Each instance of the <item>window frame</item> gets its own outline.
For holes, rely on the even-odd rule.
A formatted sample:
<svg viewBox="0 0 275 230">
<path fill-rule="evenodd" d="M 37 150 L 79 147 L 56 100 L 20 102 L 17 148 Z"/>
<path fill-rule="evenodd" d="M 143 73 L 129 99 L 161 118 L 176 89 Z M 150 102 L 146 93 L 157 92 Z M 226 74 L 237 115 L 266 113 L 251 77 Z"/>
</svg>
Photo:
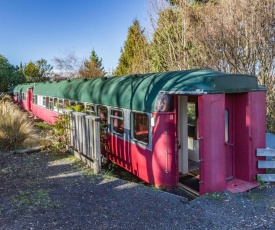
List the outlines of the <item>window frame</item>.
<svg viewBox="0 0 275 230">
<path fill-rule="evenodd" d="M 195 117 L 194 124 L 190 124 L 189 120 L 188 122 L 187 120 L 188 129 L 188 138 L 193 138 L 191 139 L 197 140 L 198 138 L 198 102 L 196 97 L 194 97 L 190 96 L 189 98 L 188 96 L 187 111 L 187 117 L 189 118 L 188 106 L 189 104 L 193 104 L 195 108 Z M 190 134 L 189 129 L 190 128 L 194 129 L 193 130 L 194 135 L 193 133 L 193 135 L 189 135 Z"/>
<path fill-rule="evenodd" d="M 85 106 L 85 113 L 92 115 L 96 115 L 95 105 L 92 103 L 86 103 Z M 91 107 L 93 109 L 90 109 Z M 90 105 L 90 108 L 89 107 Z"/>
<path fill-rule="evenodd" d="M 145 146 L 148 146 L 150 142 L 150 117 L 148 113 L 133 111 L 131 111 L 130 119 L 131 125 L 131 130 L 130 134 L 131 136 L 131 140 L 135 141 L 136 142 L 140 143 Z M 147 142 L 144 141 L 137 138 L 136 139 L 135 132 L 135 119 L 134 121 L 135 117 L 134 118 L 135 114 L 137 114 L 146 115 L 147 119 L 147 125 L 144 126 L 147 128 Z M 143 123 L 142 125 L 144 125 Z"/>
<path fill-rule="evenodd" d="M 50 97 L 49 96 L 48 108 L 49 110 L 54 111 L 54 98 Z"/>
<path fill-rule="evenodd" d="M 33 95 L 33 104 L 36 105 L 38 104 L 38 95 L 34 94 Z"/>
<path fill-rule="evenodd" d="M 111 108 L 110 113 L 110 119 L 111 133 L 115 134 L 119 136 L 123 136 L 125 132 L 124 116 L 124 112 L 123 109 L 115 108 Z M 122 124 L 123 125 L 122 130 L 123 128 L 122 132 L 118 132 L 113 128 L 116 127 L 118 131 L 120 128 L 121 127 L 117 127 L 122 125 L 120 124 L 118 124 L 119 121 L 122 121 Z M 115 111 L 116 112 L 121 112 L 122 114 L 122 116 L 121 117 L 116 115 L 114 115 L 111 113 Z M 117 122 L 117 126 L 115 126 L 114 125 L 115 122 L 116 124 Z M 113 119 L 117 119 L 116 121 Z"/>
</svg>

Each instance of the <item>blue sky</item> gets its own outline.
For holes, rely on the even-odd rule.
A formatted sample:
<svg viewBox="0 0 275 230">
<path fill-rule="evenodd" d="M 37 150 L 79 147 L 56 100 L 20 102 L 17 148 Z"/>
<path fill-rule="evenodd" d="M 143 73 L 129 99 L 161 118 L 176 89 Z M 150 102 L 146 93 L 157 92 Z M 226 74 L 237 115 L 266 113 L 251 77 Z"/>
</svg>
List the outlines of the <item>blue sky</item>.
<svg viewBox="0 0 275 230">
<path fill-rule="evenodd" d="M 31 60 L 36 61 L 42 58 L 46 59 L 50 64 L 54 65 L 53 57 L 62 57 L 64 53 L 75 52 L 75 55 L 81 59 L 89 57 L 92 50 L 94 48 L 98 56 L 103 59 L 103 65 L 106 71 L 113 69 L 117 66 L 120 55 L 120 51 L 126 38 L 128 29 L 132 24 L 133 21 L 136 17 L 144 28 L 148 23 L 146 19 L 146 0 L 0 0 L 0 54 L 4 56 L 9 60 L 11 64 L 16 65 L 27 63 Z"/>
</svg>

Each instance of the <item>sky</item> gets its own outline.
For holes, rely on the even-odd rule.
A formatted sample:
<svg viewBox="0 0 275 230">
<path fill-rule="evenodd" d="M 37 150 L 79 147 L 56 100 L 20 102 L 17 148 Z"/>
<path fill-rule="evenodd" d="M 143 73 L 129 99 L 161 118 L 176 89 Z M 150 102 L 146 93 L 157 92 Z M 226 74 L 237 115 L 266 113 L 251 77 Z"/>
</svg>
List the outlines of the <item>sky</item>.
<svg viewBox="0 0 275 230">
<path fill-rule="evenodd" d="M 138 19 L 144 28 L 148 22 L 146 18 L 146 0 L 0 0 L 0 54 L 7 58 L 11 64 L 18 65 L 22 62 L 24 64 L 30 61 L 34 62 L 42 58 L 47 60 L 50 64 L 54 66 L 54 57 L 63 57 L 70 52 L 74 52 L 79 59 L 89 58 L 92 50 L 94 49 L 98 57 L 102 58 L 102 62 L 105 69 L 108 72 L 116 68 L 121 53 L 120 53 L 127 36 L 128 29 L 132 24 L 134 19 Z"/>
</svg>

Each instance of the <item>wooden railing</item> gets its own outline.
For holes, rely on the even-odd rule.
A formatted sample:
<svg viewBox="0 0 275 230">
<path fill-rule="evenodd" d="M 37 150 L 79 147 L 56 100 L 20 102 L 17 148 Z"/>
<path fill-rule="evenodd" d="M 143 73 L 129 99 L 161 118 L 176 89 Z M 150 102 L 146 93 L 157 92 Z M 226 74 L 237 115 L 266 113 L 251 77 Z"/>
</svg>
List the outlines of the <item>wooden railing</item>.
<svg viewBox="0 0 275 230">
<path fill-rule="evenodd" d="M 100 117 L 89 115 L 84 113 L 76 112 L 69 110 L 63 110 L 63 115 L 69 117 L 69 125 L 68 130 L 69 134 L 68 147 L 73 151 L 75 156 L 80 159 L 93 169 L 95 173 L 99 173 L 101 170 L 101 159 L 100 136 Z"/>
<path fill-rule="evenodd" d="M 257 149 L 257 156 L 263 156 L 268 158 L 265 160 L 259 160 L 258 163 L 258 168 L 265 169 L 271 169 L 275 171 L 275 149 Z M 275 174 L 258 174 L 257 176 L 258 180 L 260 180 L 264 182 L 275 182 Z"/>
</svg>

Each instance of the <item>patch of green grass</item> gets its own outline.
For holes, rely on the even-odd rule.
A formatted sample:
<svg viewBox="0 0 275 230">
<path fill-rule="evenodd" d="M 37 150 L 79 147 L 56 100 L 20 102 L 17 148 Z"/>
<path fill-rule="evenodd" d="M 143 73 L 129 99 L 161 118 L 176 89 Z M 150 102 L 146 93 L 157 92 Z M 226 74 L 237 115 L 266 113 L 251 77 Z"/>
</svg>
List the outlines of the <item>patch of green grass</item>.
<svg viewBox="0 0 275 230">
<path fill-rule="evenodd" d="M 43 122 L 36 122 L 35 125 L 36 127 L 46 130 L 53 130 L 53 126 L 47 123 Z"/>
<path fill-rule="evenodd" d="M 53 155 L 55 160 L 70 159 L 68 160 L 75 161 L 75 156 L 72 154 L 68 152 L 62 152 L 60 153 L 54 153 Z"/>
<path fill-rule="evenodd" d="M 256 177 L 255 181 L 259 183 L 260 185 L 264 185 L 265 183 L 260 177 Z"/>
<path fill-rule="evenodd" d="M 205 197 L 211 200 L 220 201 L 222 201 L 222 197 L 220 193 L 216 192 L 217 193 L 209 193 L 204 195 Z"/>
<path fill-rule="evenodd" d="M 247 196 L 248 198 L 253 200 L 254 201 L 262 199 L 262 196 L 260 194 L 256 193 L 248 193 Z"/>
<path fill-rule="evenodd" d="M 40 208 L 44 208 L 45 209 L 47 208 L 59 206 L 52 201 L 49 195 L 49 191 L 44 189 L 37 189 L 39 190 L 27 191 L 20 191 L 19 194 L 15 195 L 11 197 L 12 202 L 15 203 L 16 206 L 20 208 L 21 207 L 25 208 L 29 210 L 36 210 Z"/>
</svg>

